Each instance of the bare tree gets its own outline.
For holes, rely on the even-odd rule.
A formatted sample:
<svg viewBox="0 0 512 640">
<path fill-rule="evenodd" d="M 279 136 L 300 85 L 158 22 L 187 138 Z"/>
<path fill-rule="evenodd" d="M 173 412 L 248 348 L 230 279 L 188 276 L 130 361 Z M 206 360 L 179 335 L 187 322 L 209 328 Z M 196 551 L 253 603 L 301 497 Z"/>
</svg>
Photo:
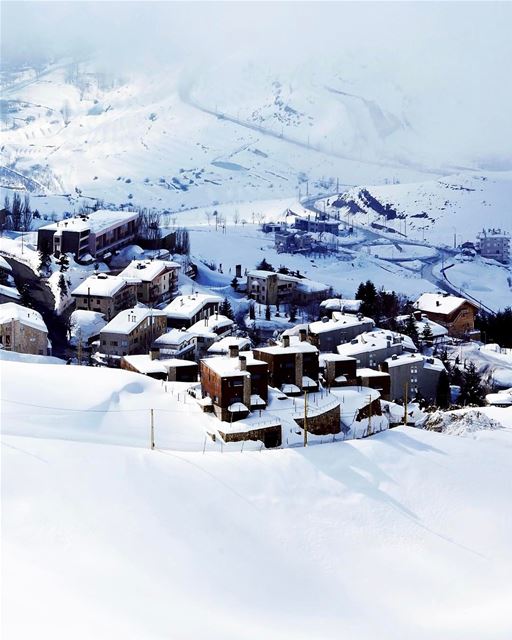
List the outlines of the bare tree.
<svg viewBox="0 0 512 640">
<path fill-rule="evenodd" d="M 239 225 L 238 224 L 240 221 L 240 217 L 239 210 L 237 209 L 235 209 L 235 211 L 233 215 L 233 221 L 235 225 Z"/>
<path fill-rule="evenodd" d="M 204 214 L 206 218 L 208 225 L 209 226 L 210 226 L 211 220 L 212 215 L 210 211 L 208 211 L 208 210 L 204 212 Z"/>
</svg>

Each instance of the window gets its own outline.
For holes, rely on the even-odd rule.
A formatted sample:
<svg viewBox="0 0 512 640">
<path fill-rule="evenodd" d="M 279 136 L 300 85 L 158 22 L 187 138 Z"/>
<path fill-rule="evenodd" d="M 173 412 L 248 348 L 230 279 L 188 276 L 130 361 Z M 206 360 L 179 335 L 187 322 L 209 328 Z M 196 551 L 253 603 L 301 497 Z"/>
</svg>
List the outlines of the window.
<svg viewBox="0 0 512 640">
<path fill-rule="evenodd" d="M 118 346 L 118 341 L 110 341 L 110 345 L 113 346 Z"/>
<path fill-rule="evenodd" d="M 126 340 L 122 340 L 121 342 L 121 346 L 125 347 L 128 346 L 128 341 Z"/>
</svg>

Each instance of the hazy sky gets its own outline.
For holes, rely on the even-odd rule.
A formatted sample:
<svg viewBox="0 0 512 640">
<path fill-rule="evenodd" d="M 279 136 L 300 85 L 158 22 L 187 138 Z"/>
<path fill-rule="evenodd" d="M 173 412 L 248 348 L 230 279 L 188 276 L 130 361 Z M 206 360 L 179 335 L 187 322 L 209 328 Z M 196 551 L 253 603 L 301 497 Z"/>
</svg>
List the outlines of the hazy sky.
<svg viewBox="0 0 512 640">
<path fill-rule="evenodd" d="M 2 57 L 4 61 L 36 54 L 57 55 L 84 50 L 100 53 L 103 60 L 121 68 L 151 70 L 152 66 L 170 62 L 178 62 L 194 66 L 237 56 L 253 60 L 270 59 L 278 71 L 281 65 L 328 59 L 351 55 L 359 64 L 363 73 L 384 75 L 410 93 L 416 101 L 425 101 L 432 131 L 436 131 L 436 119 L 447 119 L 460 129 L 459 137 L 474 138 L 474 146 L 484 154 L 502 156 L 512 145 L 512 89 L 510 80 L 512 64 L 512 2 L 183 2 L 2 2 Z"/>
</svg>

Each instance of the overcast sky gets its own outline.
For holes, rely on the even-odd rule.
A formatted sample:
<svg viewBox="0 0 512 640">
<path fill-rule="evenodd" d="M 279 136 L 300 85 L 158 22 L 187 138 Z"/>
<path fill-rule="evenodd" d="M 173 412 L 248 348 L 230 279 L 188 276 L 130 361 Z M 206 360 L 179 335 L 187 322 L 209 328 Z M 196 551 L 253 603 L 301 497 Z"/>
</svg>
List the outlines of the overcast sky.
<svg viewBox="0 0 512 640">
<path fill-rule="evenodd" d="M 512 63 L 512 3 L 484 2 L 197 2 L 8 2 L 2 2 L 2 60 L 41 54 L 45 56 L 85 51 L 98 53 L 104 61 L 121 68 L 151 70 L 151 66 L 174 61 L 195 66 L 237 55 L 256 61 L 260 58 L 274 61 L 277 71 L 281 65 L 334 58 L 350 54 L 358 59 L 363 72 L 384 74 L 417 99 L 423 95 L 429 111 L 439 106 L 439 113 L 432 113 L 430 126 L 435 130 L 435 119 L 456 119 L 461 136 L 474 137 L 476 146 L 483 153 L 502 155 L 512 146 L 512 91 L 510 79 Z"/>
</svg>

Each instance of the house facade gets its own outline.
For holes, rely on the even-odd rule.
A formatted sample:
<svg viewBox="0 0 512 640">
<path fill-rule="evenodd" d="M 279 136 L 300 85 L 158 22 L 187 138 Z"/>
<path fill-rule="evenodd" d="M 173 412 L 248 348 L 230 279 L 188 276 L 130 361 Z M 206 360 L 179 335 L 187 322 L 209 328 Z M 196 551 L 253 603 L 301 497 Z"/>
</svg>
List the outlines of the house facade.
<svg viewBox="0 0 512 640">
<path fill-rule="evenodd" d="M 483 230 L 477 234 L 477 240 L 476 249 L 479 250 L 482 257 L 494 259 L 505 264 L 510 263 L 510 234 L 507 232 L 500 229 L 490 228 L 486 230 Z"/>
<path fill-rule="evenodd" d="M 474 325 L 475 317 L 478 311 L 477 305 L 463 298 L 454 296 L 448 294 L 432 293 L 424 293 L 414 304 L 415 309 L 426 315 L 430 320 L 443 326 L 448 330 L 448 335 L 461 338 L 466 336 L 474 330 Z"/>
<path fill-rule="evenodd" d="M 98 259 L 135 241 L 139 223 L 139 214 L 132 211 L 121 211 L 99 210 L 94 212 L 77 216 L 43 226 L 38 229 L 38 250 L 48 253 L 72 253 L 78 261 L 89 257 Z"/>
<path fill-rule="evenodd" d="M 0 305 L 0 346 L 7 351 L 37 355 L 49 355 L 48 330 L 41 315 L 36 311 L 12 302 L 8 302 Z"/>
<path fill-rule="evenodd" d="M 140 307 L 136 307 L 122 311 L 100 331 L 100 352 L 109 356 L 123 356 L 133 354 L 147 353 L 154 340 L 166 331 L 166 316 L 162 311 Z"/>
<path fill-rule="evenodd" d="M 118 275 L 122 278 L 138 281 L 137 288 L 137 297 L 138 301 L 148 305 L 158 304 L 170 300 L 171 296 L 177 291 L 178 275 L 180 265 L 176 262 L 160 260 L 134 260 Z"/>
<path fill-rule="evenodd" d="M 436 358 L 426 357 L 419 354 L 403 354 L 393 356 L 381 364 L 381 370 L 390 375 L 390 382 L 389 399 L 402 401 L 406 398 L 410 400 L 418 396 L 432 403 L 436 400 L 439 378 L 441 374 L 445 369 L 441 361 Z"/>
</svg>

